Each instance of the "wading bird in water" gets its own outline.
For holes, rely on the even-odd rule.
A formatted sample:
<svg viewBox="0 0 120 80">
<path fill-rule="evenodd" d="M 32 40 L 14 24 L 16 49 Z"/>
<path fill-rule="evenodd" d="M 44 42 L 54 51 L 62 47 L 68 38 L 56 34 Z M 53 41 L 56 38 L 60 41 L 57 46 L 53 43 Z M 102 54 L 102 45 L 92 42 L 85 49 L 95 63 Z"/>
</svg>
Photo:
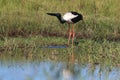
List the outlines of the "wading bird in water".
<svg viewBox="0 0 120 80">
<path fill-rule="evenodd" d="M 70 43 L 70 39 L 72 35 L 72 45 L 74 42 L 75 33 L 74 30 L 74 24 L 80 21 L 81 20 L 83 20 L 83 18 L 82 14 L 72 11 L 65 13 L 62 17 L 60 13 L 47 13 L 47 14 L 52 16 L 56 16 L 60 22 L 61 24 L 62 22 L 62 24 L 67 22 L 68 24 L 72 24 L 72 25 L 71 29 L 69 26 L 68 32 L 69 36 L 68 37 L 68 46 Z"/>
</svg>

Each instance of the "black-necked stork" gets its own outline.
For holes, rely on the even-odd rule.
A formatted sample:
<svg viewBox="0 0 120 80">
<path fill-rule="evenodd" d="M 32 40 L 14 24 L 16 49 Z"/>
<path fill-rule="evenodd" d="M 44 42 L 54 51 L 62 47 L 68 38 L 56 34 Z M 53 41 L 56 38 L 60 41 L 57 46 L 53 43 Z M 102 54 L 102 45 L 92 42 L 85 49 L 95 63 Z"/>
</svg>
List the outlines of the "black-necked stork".
<svg viewBox="0 0 120 80">
<path fill-rule="evenodd" d="M 72 24 L 72 27 L 71 30 L 69 26 L 68 33 L 69 34 L 68 41 L 68 46 L 70 41 L 71 35 L 72 37 L 72 43 L 73 45 L 75 35 L 74 28 L 74 23 L 76 23 L 80 21 L 81 20 L 83 20 L 83 18 L 82 14 L 72 11 L 65 13 L 62 17 L 60 13 L 47 13 L 47 14 L 52 16 L 56 16 L 60 22 L 60 23 L 64 24 L 63 23 L 67 22 L 68 24 Z"/>
</svg>

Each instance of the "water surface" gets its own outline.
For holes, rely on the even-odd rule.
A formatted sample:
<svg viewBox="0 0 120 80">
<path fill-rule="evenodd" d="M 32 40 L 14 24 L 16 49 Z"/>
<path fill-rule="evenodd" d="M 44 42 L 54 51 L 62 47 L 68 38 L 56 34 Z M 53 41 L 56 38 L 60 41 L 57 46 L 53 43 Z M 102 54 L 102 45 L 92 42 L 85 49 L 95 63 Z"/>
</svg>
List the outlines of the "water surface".
<svg viewBox="0 0 120 80">
<path fill-rule="evenodd" d="M 81 65 L 76 63 L 72 64 L 72 63 L 70 64 L 62 62 L 47 61 L 39 62 L 30 62 L 29 61 L 25 62 L 7 63 L 6 64 L 1 62 L 0 67 L 0 80 L 120 80 L 120 68 L 116 67 L 102 67 L 99 65 L 94 65 L 94 66 L 89 64 L 85 65 Z"/>
<path fill-rule="evenodd" d="M 90 58 L 91 57 L 87 55 L 89 54 L 83 53 L 85 54 L 79 52 L 81 52 L 81 49 L 77 48 L 76 46 L 74 51 L 73 48 L 69 48 L 66 46 L 46 46 L 48 47 L 43 47 L 38 50 L 33 48 L 34 51 L 33 52 L 29 51 L 24 51 L 24 49 L 22 53 L 14 53 L 13 51 L 12 55 L 8 54 L 1 54 L 0 63 L 0 80 L 120 80 L 120 67 L 118 67 L 110 65 L 103 66 L 102 63 L 104 63 L 103 60 L 97 60 L 98 62 L 94 61 L 96 62 L 94 64 L 91 60 L 93 57 L 95 61 L 96 59 L 94 55 L 96 54 L 92 54 L 92 57 Z M 106 59 L 102 58 L 100 59 L 104 59 L 104 60 Z M 89 59 L 87 58 L 89 57 Z M 87 56 L 84 56 L 85 55 Z M 81 63 L 82 62 L 84 63 Z"/>
</svg>

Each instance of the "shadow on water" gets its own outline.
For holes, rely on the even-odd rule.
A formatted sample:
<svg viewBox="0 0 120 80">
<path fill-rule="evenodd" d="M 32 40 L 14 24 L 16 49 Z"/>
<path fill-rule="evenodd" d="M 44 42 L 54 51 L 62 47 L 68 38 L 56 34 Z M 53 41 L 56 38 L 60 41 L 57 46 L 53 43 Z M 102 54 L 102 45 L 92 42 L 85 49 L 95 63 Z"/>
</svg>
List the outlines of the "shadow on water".
<svg viewBox="0 0 120 80">
<path fill-rule="evenodd" d="M 93 65 L 89 64 L 85 65 L 77 64 L 79 63 L 75 62 L 74 50 L 73 47 L 70 51 L 68 48 L 68 62 L 58 61 L 51 61 L 47 60 L 47 61 L 34 62 L 30 61 L 20 62 L 10 62 L 6 63 L 1 61 L 0 64 L 0 80 L 120 80 L 120 68 L 118 67 L 102 67 L 98 64 L 99 65 Z"/>
</svg>

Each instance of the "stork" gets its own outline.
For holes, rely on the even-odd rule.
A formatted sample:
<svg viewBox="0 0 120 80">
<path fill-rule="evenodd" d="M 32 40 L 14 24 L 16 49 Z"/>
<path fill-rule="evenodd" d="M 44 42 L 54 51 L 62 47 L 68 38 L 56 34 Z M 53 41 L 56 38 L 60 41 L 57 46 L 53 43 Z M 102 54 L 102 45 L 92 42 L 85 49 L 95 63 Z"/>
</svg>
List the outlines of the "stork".
<svg viewBox="0 0 120 80">
<path fill-rule="evenodd" d="M 72 35 L 72 45 L 74 42 L 75 35 L 74 28 L 74 24 L 82 20 L 83 20 L 83 18 L 82 14 L 72 11 L 69 12 L 65 13 L 63 16 L 59 13 L 47 13 L 47 14 L 52 16 L 56 16 L 60 22 L 60 23 L 64 24 L 65 23 L 72 24 L 72 27 L 69 27 L 68 32 L 69 36 L 68 37 L 68 46 L 70 43 L 70 39 Z"/>
</svg>

